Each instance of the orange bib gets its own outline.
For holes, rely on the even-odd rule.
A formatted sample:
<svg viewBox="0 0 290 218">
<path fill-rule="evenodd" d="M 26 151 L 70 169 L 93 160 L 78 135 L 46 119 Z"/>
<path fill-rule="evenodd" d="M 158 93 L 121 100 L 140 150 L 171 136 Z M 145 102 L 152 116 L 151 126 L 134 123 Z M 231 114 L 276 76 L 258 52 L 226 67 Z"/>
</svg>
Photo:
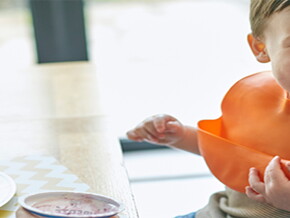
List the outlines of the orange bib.
<svg viewBox="0 0 290 218">
<path fill-rule="evenodd" d="M 198 123 L 198 138 L 200 151 L 212 173 L 223 183 L 227 186 L 239 192 L 244 192 L 245 188 L 248 184 L 248 178 L 249 168 L 254 167 L 258 169 L 261 173 L 262 179 L 265 168 L 273 157 L 278 155 L 282 158 L 282 162 L 286 160 L 290 160 L 290 101 L 287 97 L 286 92 L 278 84 L 270 72 L 264 72 L 249 76 L 237 82 L 228 92 L 225 96 L 222 103 L 222 116 L 216 120 L 203 120 Z M 288 178 L 290 178 L 290 174 L 283 164 L 281 166 Z"/>
</svg>

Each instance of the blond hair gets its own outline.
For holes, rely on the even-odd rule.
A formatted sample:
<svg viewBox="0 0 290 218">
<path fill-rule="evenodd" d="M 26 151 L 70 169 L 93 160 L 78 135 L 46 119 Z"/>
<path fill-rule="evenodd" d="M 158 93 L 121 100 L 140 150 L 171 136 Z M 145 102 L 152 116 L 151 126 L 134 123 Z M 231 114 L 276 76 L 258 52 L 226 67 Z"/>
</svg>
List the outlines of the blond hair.
<svg viewBox="0 0 290 218">
<path fill-rule="evenodd" d="M 251 0 L 250 9 L 250 22 L 253 36 L 256 37 L 263 37 L 263 32 L 265 28 L 267 22 L 270 16 L 275 13 L 281 11 L 287 7 L 290 6 L 290 0 Z"/>
</svg>

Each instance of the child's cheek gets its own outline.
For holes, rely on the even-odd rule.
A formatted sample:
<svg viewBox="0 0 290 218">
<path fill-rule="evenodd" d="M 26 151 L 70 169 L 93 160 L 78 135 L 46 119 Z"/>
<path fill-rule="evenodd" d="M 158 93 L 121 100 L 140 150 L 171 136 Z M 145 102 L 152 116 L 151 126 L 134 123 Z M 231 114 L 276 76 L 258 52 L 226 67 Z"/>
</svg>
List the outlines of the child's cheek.
<svg viewBox="0 0 290 218">
<path fill-rule="evenodd" d="M 271 61 L 272 63 L 272 67 L 273 73 L 275 77 L 278 82 L 286 91 L 290 92 L 290 48 L 286 49 L 283 49 L 280 53 L 275 56 L 277 57 L 273 57 Z"/>
</svg>

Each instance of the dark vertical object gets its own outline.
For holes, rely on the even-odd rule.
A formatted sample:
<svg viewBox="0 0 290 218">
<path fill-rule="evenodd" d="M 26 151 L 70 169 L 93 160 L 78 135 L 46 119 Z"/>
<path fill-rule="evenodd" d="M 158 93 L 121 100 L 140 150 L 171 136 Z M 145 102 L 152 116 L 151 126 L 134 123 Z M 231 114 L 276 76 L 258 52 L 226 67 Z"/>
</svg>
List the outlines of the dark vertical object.
<svg viewBox="0 0 290 218">
<path fill-rule="evenodd" d="M 30 4 L 32 15 L 35 36 L 37 53 L 38 59 L 38 63 L 73 61 L 77 61 L 88 60 L 87 46 L 85 28 L 83 5 L 83 0 L 30 0 Z"/>
</svg>

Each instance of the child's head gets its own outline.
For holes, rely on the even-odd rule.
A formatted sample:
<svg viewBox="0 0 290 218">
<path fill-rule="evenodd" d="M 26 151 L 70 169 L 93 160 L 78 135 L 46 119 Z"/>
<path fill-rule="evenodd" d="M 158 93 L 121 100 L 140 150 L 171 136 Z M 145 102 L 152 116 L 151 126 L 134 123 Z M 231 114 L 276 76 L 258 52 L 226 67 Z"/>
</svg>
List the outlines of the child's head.
<svg viewBox="0 0 290 218">
<path fill-rule="evenodd" d="M 290 94 L 290 0 L 251 0 L 250 13 L 250 18 L 252 33 L 248 35 L 248 41 L 251 48 L 258 61 L 264 63 L 271 61 L 273 74 L 280 85 Z"/>
<path fill-rule="evenodd" d="M 279 12 L 286 8 L 286 7 L 290 6 L 290 1 L 288 0 L 251 0 L 250 9 L 250 22 L 253 36 L 257 38 L 262 38 L 263 36 L 263 32 L 271 15 L 277 12 Z"/>
</svg>

